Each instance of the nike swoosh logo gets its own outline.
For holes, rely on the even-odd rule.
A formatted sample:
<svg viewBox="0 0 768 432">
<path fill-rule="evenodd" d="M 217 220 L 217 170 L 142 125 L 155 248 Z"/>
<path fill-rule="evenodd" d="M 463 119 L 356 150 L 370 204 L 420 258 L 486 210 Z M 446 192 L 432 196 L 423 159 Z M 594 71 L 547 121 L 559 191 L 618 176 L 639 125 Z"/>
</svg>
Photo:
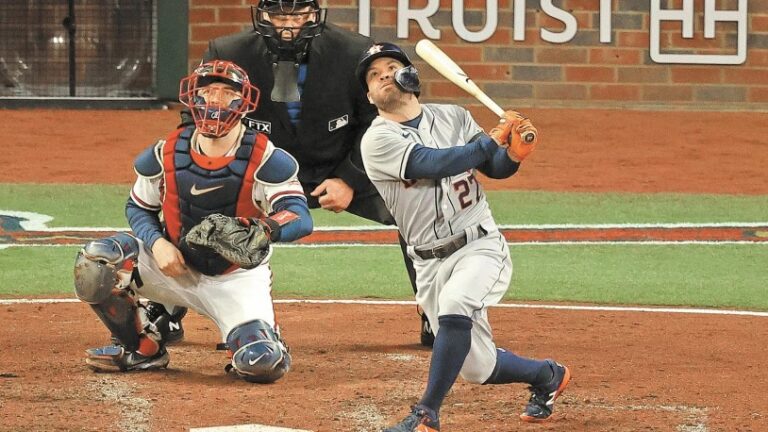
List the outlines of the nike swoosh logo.
<svg viewBox="0 0 768 432">
<path fill-rule="evenodd" d="M 194 196 L 201 195 L 224 187 L 224 185 L 220 185 L 212 187 L 200 189 L 198 189 L 195 184 L 194 183 L 190 191 L 190 193 Z"/>
<path fill-rule="evenodd" d="M 249 359 L 248 362 L 249 365 L 253 365 L 255 364 L 265 356 L 268 355 L 265 353 L 254 359 Z"/>
</svg>

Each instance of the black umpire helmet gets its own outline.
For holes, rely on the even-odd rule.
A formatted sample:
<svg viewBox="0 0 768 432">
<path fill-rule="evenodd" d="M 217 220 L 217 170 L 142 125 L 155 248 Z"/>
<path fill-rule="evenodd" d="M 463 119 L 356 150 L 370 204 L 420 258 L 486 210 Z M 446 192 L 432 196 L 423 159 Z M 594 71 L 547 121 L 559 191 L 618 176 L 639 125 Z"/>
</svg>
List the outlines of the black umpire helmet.
<svg viewBox="0 0 768 432">
<path fill-rule="evenodd" d="M 413 93 L 418 97 L 420 93 L 420 82 L 417 70 L 406 53 L 397 45 L 387 42 L 376 42 L 362 54 L 355 73 L 364 89 L 368 92 L 368 87 L 366 77 L 368 69 L 373 61 L 379 58 L 384 57 L 392 58 L 397 60 L 403 64 L 405 67 L 395 72 L 394 80 L 397 86 L 402 90 L 408 92 Z"/>
<path fill-rule="evenodd" d="M 280 60 L 294 60 L 301 61 L 307 53 L 309 44 L 312 39 L 320 35 L 324 29 L 327 11 L 320 7 L 317 0 L 259 0 L 258 4 L 251 7 L 252 23 L 256 32 L 264 37 L 268 47 L 273 54 L 278 55 Z M 288 17 L 303 17 L 306 21 L 298 28 L 289 27 L 277 28 L 269 18 L 273 15 Z M 297 35 L 292 35 L 291 30 L 299 30 Z M 284 39 L 283 35 L 290 35 L 289 41 Z"/>
</svg>

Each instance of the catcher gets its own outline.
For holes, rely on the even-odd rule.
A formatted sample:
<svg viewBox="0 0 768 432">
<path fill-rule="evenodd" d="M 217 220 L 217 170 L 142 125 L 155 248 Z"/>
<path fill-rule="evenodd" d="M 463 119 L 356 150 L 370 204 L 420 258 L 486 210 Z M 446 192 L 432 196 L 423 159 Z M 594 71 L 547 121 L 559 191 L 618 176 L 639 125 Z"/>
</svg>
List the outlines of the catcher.
<svg viewBox="0 0 768 432">
<path fill-rule="evenodd" d="M 256 108 L 260 91 L 251 84 L 246 73 L 234 63 L 215 60 L 201 65 L 180 83 L 180 101 L 189 108 L 194 118 L 194 126 L 182 127 L 142 152 L 134 161 L 137 177 L 126 206 L 126 213 L 133 235 L 122 233 L 86 244 L 77 256 L 75 264 L 75 290 L 78 298 L 89 304 L 111 332 L 117 344 L 87 350 L 86 363 L 95 371 L 127 371 L 165 368 L 170 362 L 166 348 L 169 314 L 149 314 L 145 305 L 137 301 L 137 295 L 158 302 L 191 308 L 214 321 L 231 356 L 227 371 L 231 370 L 247 381 L 265 383 L 276 381 L 290 369 L 291 357 L 280 336 L 271 298 L 271 270 L 268 263 L 272 242 L 289 242 L 310 234 L 313 226 L 302 188 L 297 179 L 298 163 L 288 153 L 276 147 L 263 135 L 245 127 L 241 120 L 246 113 Z"/>
</svg>

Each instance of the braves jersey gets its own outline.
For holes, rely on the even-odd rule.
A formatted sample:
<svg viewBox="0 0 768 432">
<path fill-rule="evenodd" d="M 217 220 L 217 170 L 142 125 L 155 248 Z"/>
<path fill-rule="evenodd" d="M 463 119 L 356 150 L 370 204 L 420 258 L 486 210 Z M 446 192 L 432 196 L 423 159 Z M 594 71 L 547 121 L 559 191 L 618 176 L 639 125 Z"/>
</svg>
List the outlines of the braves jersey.
<svg viewBox="0 0 768 432">
<path fill-rule="evenodd" d="M 254 141 L 254 131 L 241 132 L 238 143 L 228 154 L 217 158 L 211 158 L 202 154 L 195 143 L 196 134 L 190 137 L 193 128 L 186 128 L 178 131 L 167 140 L 161 140 L 149 150 L 157 160 L 157 167 L 163 168 L 153 175 L 142 174 L 137 168 L 137 179 L 131 191 L 131 197 L 139 207 L 152 211 L 163 210 L 167 234 L 171 241 L 185 251 L 179 241 L 186 230 L 200 222 L 206 216 L 213 213 L 220 213 L 230 216 L 263 217 L 273 211 L 273 205 L 278 199 L 289 196 L 304 197 L 297 175 L 298 167 L 294 160 L 291 164 L 271 164 L 270 159 L 276 156 L 276 152 L 283 152 L 280 157 L 291 157 L 271 143 L 264 135 L 257 135 Z M 209 259 L 204 253 L 193 254 L 185 253 L 185 257 L 197 270 L 207 274 L 217 274 L 229 267 L 228 263 Z"/>
<path fill-rule="evenodd" d="M 276 149 L 272 142 L 268 140 L 259 166 L 254 173 L 254 181 L 250 197 L 254 205 L 268 214 L 272 211 L 272 203 L 278 198 L 289 196 L 304 197 L 303 191 L 298 181 L 296 172 L 288 175 L 289 180 L 275 184 L 259 181 L 259 170 L 269 159 Z M 161 209 L 164 198 L 164 176 L 161 172 L 158 176 L 149 177 L 138 175 L 131 191 L 131 196 L 139 206 L 148 210 L 157 211 Z M 198 196 L 218 193 L 216 189 L 197 188 L 195 184 L 191 187 L 195 190 L 189 190 L 190 194 Z M 162 140 L 154 145 L 156 153 L 160 159 L 166 141 Z M 228 155 L 234 154 L 239 149 L 239 145 L 230 151 Z"/>
<path fill-rule="evenodd" d="M 428 244 L 461 232 L 468 228 L 491 220 L 491 213 L 484 193 L 476 178 L 474 169 L 438 180 L 428 179 L 407 179 L 405 173 L 409 155 L 417 144 L 438 149 L 464 145 L 482 131 L 466 109 L 454 105 L 422 104 L 422 118 L 417 129 L 382 117 L 376 118 L 362 139 L 361 149 L 366 172 L 381 195 L 396 221 L 401 233 L 409 245 L 416 246 Z"/>
</svg>

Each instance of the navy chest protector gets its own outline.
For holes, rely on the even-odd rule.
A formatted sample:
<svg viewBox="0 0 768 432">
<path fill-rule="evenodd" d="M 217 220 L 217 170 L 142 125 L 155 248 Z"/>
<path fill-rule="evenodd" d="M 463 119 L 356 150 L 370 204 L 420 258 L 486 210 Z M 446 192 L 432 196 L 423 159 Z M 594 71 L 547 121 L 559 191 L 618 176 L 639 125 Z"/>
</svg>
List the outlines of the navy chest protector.
<svg viewBox="0 0 768 432">
<path fill-rule="evenodd" d="M 263 212 L 253 204 L 252 192 L 255 180 L 254 175 L 262 160 L 267 142 L 266 136 L 250 130 L 246 132 L 234 157 L 210 158 L 192 152 L 190 139 L 195 128 L 191 127 L 179 130 L 167 140 L 163 148 L 164 190 L 165 195 L 162 208 L 168 237 L 181 251 L 187 264 L 196 270 L 207 275 L 218 275 L 234 269 L 233 265 L 211 250 L 205 249 L 192 249 L 183 240 L 185 234 L 209 214 L 219 213 L 227 216 L 256 217 L 264 217 Z"/>
</svg>

